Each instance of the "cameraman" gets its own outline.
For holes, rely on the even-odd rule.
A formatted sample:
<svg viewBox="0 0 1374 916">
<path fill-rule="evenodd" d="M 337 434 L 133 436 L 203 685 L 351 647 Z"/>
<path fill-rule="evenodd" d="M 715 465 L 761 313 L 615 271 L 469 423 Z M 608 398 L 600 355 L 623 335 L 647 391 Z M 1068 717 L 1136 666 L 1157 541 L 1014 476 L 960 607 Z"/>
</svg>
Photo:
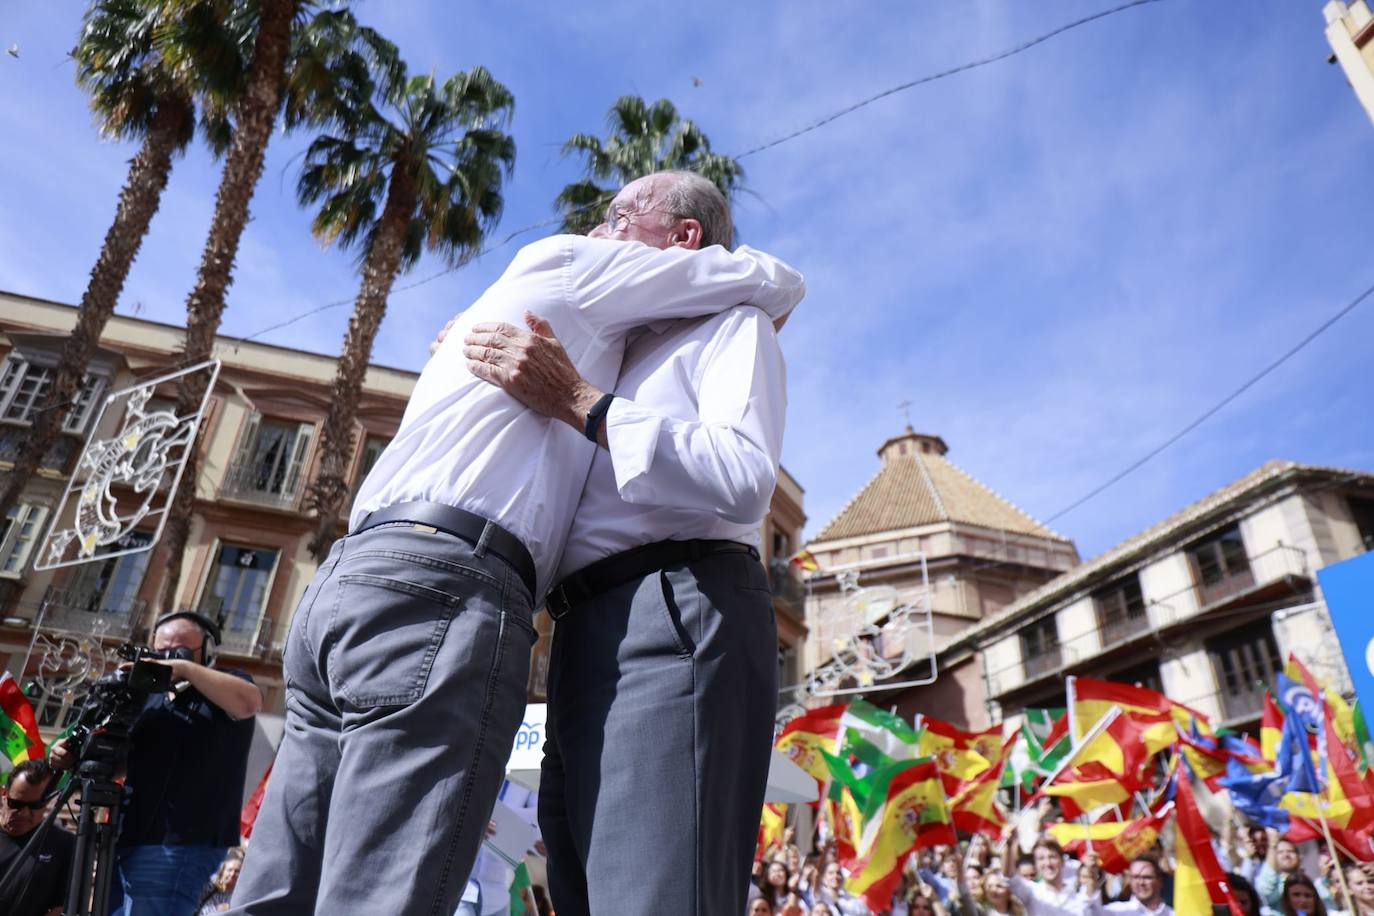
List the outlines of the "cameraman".
<svg viewBox="0 0 1374 916">
<path fill-rule="evenodd" d="M 9 916 L 42 916 L 60 913 L 65 901 L 75 842 L 73 835 L 53 824 L 40 845 L 20 868 L 8 890 L 0 888 L 0 912 Z M 54 783 L 54 774 L 45 761 L 40 759 L 21 762 L 8 774 L 0 816 L 0 875 L 4 874 L 24 848 L 42 821 L 51 799 L 47 793 Z"/>
<path fill-rule="evenodd" d="M 150 696 L 131 732 L 131 747 L 127 762 L 127 798 L 117 854 L 117 869 L 124 896 L 123 908 L 115 912 L 129 916 L 181 916 L 194 911 L 203 888 L 217 870 L 227 850 L 239 843 L 239 816 L 255 716 L 262 707 L 261 693 L 247 674 L 211 667 L 220 629 L 201 614 L 183 611 L 160 617 L 154 632 L 153 649 L 173 655 L 160 663 L 172 668 L 173 690 Z M 75 764 L 75 752 L 60 741 L 52 750 L 53 765 L 67 769 Z"/>
</svg>

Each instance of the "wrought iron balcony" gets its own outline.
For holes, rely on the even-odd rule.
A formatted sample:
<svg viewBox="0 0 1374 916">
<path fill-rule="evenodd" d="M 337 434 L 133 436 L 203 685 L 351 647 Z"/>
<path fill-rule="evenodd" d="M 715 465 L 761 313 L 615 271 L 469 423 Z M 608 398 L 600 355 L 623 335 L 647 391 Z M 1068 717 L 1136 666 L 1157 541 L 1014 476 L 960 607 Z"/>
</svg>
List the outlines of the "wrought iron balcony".
<svg viewBox="0 0 1374 916">
<path fill-rule="evenodd" d="M 262 616 L 242 629 L 224 629 L 223 634 L 223 641 L 218 650 L 223 654 L 255 658 L 265 658 L 270 649 L 274 627 L 274 619 Z"/>
<path fill-rule="evenodd" d="M 770 564 L 769 576 L 773 595 L 782 598 L 799 611 L 803 608 L 805 597 L 805 586 L 795 568 L 791 563 L 784 561 L 775 561 Z"/>
<path fill-rule="evenodd" d="M 1060 647 L 1052 644 L 1036 654 L 1023 658 L 1025 677 L 1028 681 L 1062 667 L 1063 663 L 1063 658 Z"/>
<path fill-rule="evenodd" d="M 1229 600 L 1280 580 L 1307 577 L 1309 574 L 1306 553 L 1300 548 L 1288 545 L 1278 545 L 1257 555 L 1249 557 L 1247 567 L 1234 574 L 1209 583 L 1199 582 L 1196 586 L 1199 606 L 1205 608 L 1221 604 Z"/>
<path fill-rule="evenodd" d="M 252 502 L 277 508 L 294 508 L 303 488 L 302 474 L 290 474 L 261 462 L 241 460 L 231 463 L 226 472 L 220 491 L 222 497 Z"/>
<path fill-rule="evenodd" d="M 1104 648 L 1123 642 L 1132 637 L 1149 630 L 1149 615 L 1143 610 L 1138 614 L 1124 614 L 1102 615 L 1100 624 L 1101 644 Z"/>
<path fill-rule="evenodd" d="M 124 639 L 129 637 L 134 627 L 143 617 L 146 611 L 146 602 L 139 600 L 112 608 L 101 608 L 103 596 L 101 590 L 92 588 L 61 588 L 49 586 L 43 597 L 36 627 Z"/>
</svg>

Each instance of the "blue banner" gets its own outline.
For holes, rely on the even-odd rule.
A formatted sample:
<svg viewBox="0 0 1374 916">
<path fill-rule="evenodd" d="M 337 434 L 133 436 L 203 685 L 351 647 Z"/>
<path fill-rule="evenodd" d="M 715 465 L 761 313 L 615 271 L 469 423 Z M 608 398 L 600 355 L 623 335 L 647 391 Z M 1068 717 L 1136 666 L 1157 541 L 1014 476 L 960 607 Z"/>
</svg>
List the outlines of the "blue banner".
<svg viewBox="0 0 1374 916">
<path fill-rule="evenodd" d="M 1374 708 L 1374 550 L 1345 561 L 1320 569 L 1318 577 L 1335 631 L 1341 645 L 1357 696 L 1365 710 Z"/>
</svg>

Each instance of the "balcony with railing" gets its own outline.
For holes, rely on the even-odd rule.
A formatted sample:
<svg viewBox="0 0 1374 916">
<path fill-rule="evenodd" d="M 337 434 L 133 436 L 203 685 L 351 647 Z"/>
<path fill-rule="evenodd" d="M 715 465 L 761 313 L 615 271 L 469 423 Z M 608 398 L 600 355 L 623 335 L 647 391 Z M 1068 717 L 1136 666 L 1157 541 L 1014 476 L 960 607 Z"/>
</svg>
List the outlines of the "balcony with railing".
<svg viewBox="0 0 1374 916">
<path fill-rule="evenodd" d="M 1055 644 L 1044 647 L 1023 659 L 1023 667 L 1026 681 L 1030 681 L 1052 672 L 1062 667 L 1064 663 L 1063 653 L 1060 646 Z"/>
<path fill-rule="evenodd" d="M 274 508 L 294 509 L 303 489 L 302 475 L 293 471 L 289 472 L 276 465 L 260 461 L 240 459 L 230 464 L 226 471 L 220 490 L 221 497 L 254 503 Z"/>
<path fill-rule="evenodd" d="M 769 575 L 773 595 L 783 599 L 800 612 L 803 607 L 805 598 L 805 586 L 795 566 L 787 561 L 774 561 L 770 566 Z"/>
<path fill-rule="evenodd" d="M 103 594 L 99 589 L 91 588 L 50 586 L 41 599 L 40 616 L 35 625 L 41 628 L 125 639 L 130 637 L 134 629 L 143 618 L 146 611 L 146 602 L 137 600 L 115 607 L 102 607 Z"/>
<path fill-rule="evenodd" d="M 272 618 L 261 617 L 239 629 L 223 629 L 223 641 L 219 648 L 221 654 L 252 658 L 265 658 L 271 649 L 272 636 L 275 622 Z"/>
</svg>

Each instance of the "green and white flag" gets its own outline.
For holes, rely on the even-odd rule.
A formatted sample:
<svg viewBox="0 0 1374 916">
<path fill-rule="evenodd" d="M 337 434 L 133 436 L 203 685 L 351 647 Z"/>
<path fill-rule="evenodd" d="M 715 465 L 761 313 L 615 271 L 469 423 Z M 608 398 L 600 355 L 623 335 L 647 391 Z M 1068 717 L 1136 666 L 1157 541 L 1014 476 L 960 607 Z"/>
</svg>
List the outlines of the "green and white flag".
<svg viewBox="0 0 1374 916">
<path fill-rule="evenodd" d="M 1029 791 L 1037 780 L 1052 775 L 1072 746 L 1063 723 L 1064 709 L 1026 709 L 1019 737 L 1013 748 L 1002 778 L 1002 785 L 1007 786 L 1019 781 L 1024 791 Z"/>
<path fill-rule="evenodd" d="M 910 760 L 919 756 L 917 732 L 911 725 L 897 715 L 883 710 L 863 700 L 857 700 L 850 703 L 840 719 L 840 734 L 848 729 L 881 752 L 893 761 Z"/>
</svg>

